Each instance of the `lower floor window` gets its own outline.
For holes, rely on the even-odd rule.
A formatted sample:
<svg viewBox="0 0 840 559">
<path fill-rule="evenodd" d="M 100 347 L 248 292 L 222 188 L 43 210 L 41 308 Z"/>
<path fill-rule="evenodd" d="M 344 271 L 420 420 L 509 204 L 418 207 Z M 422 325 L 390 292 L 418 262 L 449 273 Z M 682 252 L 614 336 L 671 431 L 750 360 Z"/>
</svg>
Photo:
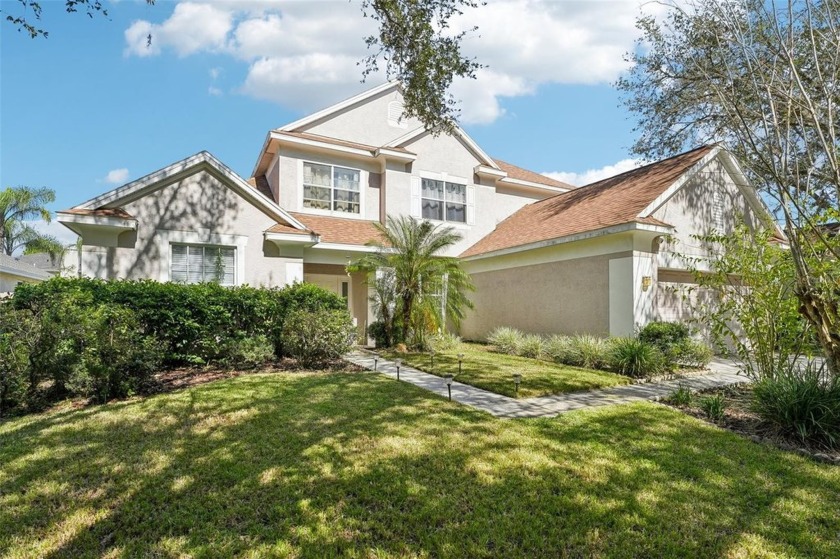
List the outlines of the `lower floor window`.
<svg viewBox="0 0 840 559">
<path fill-rule="evenodd" d="M 214 282 L 222 285 L 233 286 L 236 282 L 236 247 L 226 247 L 201 245 L 171 244 L 170 280 L 174 282 L 187 283 Z"/>
</svg>

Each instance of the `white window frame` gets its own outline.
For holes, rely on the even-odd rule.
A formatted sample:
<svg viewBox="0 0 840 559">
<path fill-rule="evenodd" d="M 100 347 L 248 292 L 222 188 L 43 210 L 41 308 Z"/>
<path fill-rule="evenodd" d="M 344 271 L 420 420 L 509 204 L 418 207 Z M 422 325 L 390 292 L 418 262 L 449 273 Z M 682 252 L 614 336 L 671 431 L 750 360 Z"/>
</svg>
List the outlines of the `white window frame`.
<svg viewBox="0 0 840 559">
<path fill-rule="evenodd" d="M 170 243 L 169 273 L 171 278 L 174 275 L 172 271 L 174 262 L 173 255 L 175 247 L 184 247 L 188 250 L 186 259 L 187 265 L 187 279 L 190 275 L 189 264 L 189 249 L 201 249 L 202 253 L 202 281 L 197 283 L 204 283 L 208 281 L 203 278 L 204 273 L 205 261 L 207 257 L 206 253 L 207 249 L 232 249 L 234 257 L 233 270 L 233 281 L 230 283 L 218 282 L 220 286 L 231 287 L 237 285 L 236 268 L 236 246 L 232 246 L 209 244 Z M 188 280 L 183 283 L 193 283 Z"/>
<path fill-rule="evenodd" d="M 412 202 L 412 215 L 424 220 L 436 223 L 443 223 L 458 228 L 463 228 L 475 225 L 475 185 L 465 178 L 445 173 L 432 173 L 421 171 L 412 177 L 416 182 L 416 186 L 412 187 L 416 192 L 417 200 Z M 422 182 L 424 179 L 444 182 L 444 199 L 440 200 L 433 198 L 426 198 L 426 199 L 442 201 L 444 205 L 443 212 L 443 220 L 426 218 L 422 216 L 422 204 L 424 198 L 422 194 Z M 446 219 L 446 183 L 461 185 L 465 187 L 465 221 L 451 221 Z"/>
<path fill-rule="evenodd" d="M 235 258 L 234 285 L 238 286 L 244 284 L 245 272 L 245 249 L 248 243 L 248 235 L 219 234 L 204 232 L 165 230 L 155 230 L 154 241 L 159 257 L 159 281 L 164 282 L 171 281 L 171 261 L 172 257 L 171 248 L 172 244 L 191 245 L 199 245 L 231 247 L 235 248 Z"/>
<path fill-rule="evenodd" d="M 337 217 L 342 217 L 350 219 L 365 219 L 365 194 L 368 177 L 367 171 L 353 166 L 310 159 L 298 159 L 299 192 L 298 209 L 300 212 Z M 329 210 L 306 207 L 304 204 L 304 166 L 307 164 L 327 166 L 331 168 L 330 177 L 331 181 L 330 188 L 331 197 Z M 337 167 L 359 172 L 359 213 L 355 213 L 345 212 L 333 209 L 335 201 L 335 168 Z"/>
</svg>

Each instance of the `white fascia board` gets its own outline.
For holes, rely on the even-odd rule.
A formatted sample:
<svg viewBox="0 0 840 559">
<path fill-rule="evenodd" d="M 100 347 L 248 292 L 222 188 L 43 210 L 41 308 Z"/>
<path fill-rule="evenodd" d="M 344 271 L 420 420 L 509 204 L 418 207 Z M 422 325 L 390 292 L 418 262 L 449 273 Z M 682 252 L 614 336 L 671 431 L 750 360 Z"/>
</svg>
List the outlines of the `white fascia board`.
<svg viewBox="0 0 840 559">
<path fill-rule="evenodd" d="M 364 245 L 356 245 L 337 243 L 322 243 L 320 242 L 313 246 L 312 249 L 357 252 L 374 253 L 378 251 L 379 247 Z"/>
<path fill-rule="evenodd" d="M 292 131 L 327 117 L 343 110 L 346 108 L 375 96 L 392 88 L 400 87 L 400 82 L 396 81 L 390 81 L 328 107 L 322 110 L 280 127 L 274 130 L 281 132 L 284 131 Z"/>
<path fill-rule="evenodd" d="M 86 225 L 119 229 L 126 230 L 136 230 L 138 225 L 137 220 L 133 218 L 124 218 L 113 216 L 82 215 L 62 212 L 56 212 L 57 216 L 57 221 L 66 225 L 71 224 Z"/>
<path fill-rule="evenodd" d="M 708 165 L 721 151 L 721 147 L 717 146 L 682 175 L 670 186 L 636 216 L 640 218 L 650 216 L 663 205 L 673 196 L 692 178 Z"/>
<path fill-rule="evenodd" d="M 570 191 L 569 189 L 524 180 L 507 177 L 499 180 L 499 183 L 506 185 L 522 186 L 531 188 L 535 188 L 543 190 L 547 190 L 558 194 Z"/>
<path fill-rule="evenodd" d="M 724 149 L 722 152 L 722 160 L 725 167 L 732 177 L 733 181 L 757 213 L 763 213 L 773 224 L 777 233 L 784 239 L 787 239 L 787 235 L 778 223 L 769 208 L 761 197 L 757 194 L 756 190 L 749 181 L 737 159 L 729 151 Z"/>
<path fill-rule="evenodd" d="M 306 246 L 308 247 L 316 244 L 320 241 L 320 237 L 314 234 L 306 235 L 272 232 L 268 231 L 264 233 L 265 240 L 281 244 L 296 244 Z"/>
<path fill-rule="evenodd" d="M 417 158 L 417 154 L 409 153 L 386 148 L 388 147 L 380 147 L 374 153 L 375 157 L 380 158 L 409 162 L 415 161 Z"/>
<path fill-rule="evenodd" d="M 90 200 L 74 208 L 81 209 L 95 209 L 106 206 L 118 207 L 121 203 L 130 202 L 193 173 L 198 170 L 205 169 L 213 172 L 236 192 L 252 204 L 271 216 L 288 223 L 297 229 L 306 230 L 305 226 L 274 202 L 266 198 L 226 165 L 206 151 L 196 154 Z"/>
<path fill-rule="evenodd" d="M 486 177 L 498 179 L 503 179 L 507 177 L 507 172 L 489 166 L 483 165 L 478 165 L 474 167 L 474 173 L 482 177 Z"/>
<path fill-rule="evenodd" d="M 271 139 L 283 143 L 309 147 L 313 147 L 329 151 L 349 154 L 369 158 L 374 158 L 374 151 L 339 145 L 327 142 L 283 134 L 282 132 L 273 131 L 270 133 Z"/>
<path fill-rule="evenodd" d="M 566 236 L 498 250 L 462 258 L 465 261 L 473 261 L 507 255 L 530 250 L 558 245 L 620 233 L 629 232 L 645 232 L 657 235 L 670 234 L 674 228 L 633 222 L 618 225 Z"/>
<path fill-rule="evenodd" d="M 496 162 L 485 153 L 478 145 L 461 127 L 456 125 L 454 132 L 454 136 L 464 143 L 467 148 L 474 153 L 483 164 L 492 169 L 497 170 L 501 170 Z M 400 147 L 412 141 L 429 132 L 424 127 L 420 127 L 388 143 L 385 147 Z"/>
<path fill-rule="evenodd" d="M 251 176 L 254 177 L 256 176 L 260 167 L 260 164 L 268 149 L 270 145 L 271 139 L 271 132 L 267 133 L 261 149 L 260 148 L 259 154 L 253 169 L 252 168 Z"/>
</svg>

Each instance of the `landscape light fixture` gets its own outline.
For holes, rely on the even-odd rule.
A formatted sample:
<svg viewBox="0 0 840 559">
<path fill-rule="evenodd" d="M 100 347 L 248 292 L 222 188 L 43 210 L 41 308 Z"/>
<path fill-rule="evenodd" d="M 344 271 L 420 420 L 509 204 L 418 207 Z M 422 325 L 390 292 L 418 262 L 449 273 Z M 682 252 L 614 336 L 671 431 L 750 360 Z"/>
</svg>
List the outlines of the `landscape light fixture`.
<svg viewBox="0 0 840 559">
<path fill-rule="evenodd" d="M 374 371 L 378 371 L 377 370 L 379 355 L 376 353 L 373 354 L 374 366 Z"/>
<path fill-rule="evenodd" d="M 515 397 L 518 397 L 518 394 L 519 386 L 521 382 L 522 378 L 522 374 L 518 373 L 514 373 L 516 374 L 513 374 L 513 378 L 515 385 Z"/>
<path fill-rule="evenodd" d="M 446 374 L 444 378 L 446 382 L 448 390 L 448 396 L 450 401 L 452 400 L 451 393 L 451 387 L 454 377 L 454 375 L 450 374 Z"/>
<path fill-rule="evenodd" d="M 396 359 L 395 361 L 397 377 L 397 380 L 400 380 L 400 369 L 402 362 L 402 360 L 400 359 Z"/>
<path fill-rule="evenodd" d="M 462 371 L 462 362 L 464 357 L 464 353 L 460 353 L 457 355 L 458 359 L 458 374 L 460 375 Z"/>
</svg>

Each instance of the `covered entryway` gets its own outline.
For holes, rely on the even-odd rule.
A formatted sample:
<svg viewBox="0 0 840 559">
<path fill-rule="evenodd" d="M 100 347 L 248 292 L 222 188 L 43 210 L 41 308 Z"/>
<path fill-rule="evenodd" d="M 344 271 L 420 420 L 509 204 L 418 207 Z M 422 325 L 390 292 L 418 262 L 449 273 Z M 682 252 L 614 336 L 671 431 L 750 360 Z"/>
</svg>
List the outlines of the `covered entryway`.
<svg viewBox="0 0 840 559">
<path fill-rule="evenodd" d="M 365 274 L 361 273 L 348 274 L 344 266 L 335 264 L 304 263 L 304 282 L 315 284 L 342 297 L 347 303 L 348 309 L 356 324 L 360 341 L 366 342 L 365 335 L 369 322 L 368 286 L 366 281 Z"/>
</svg>

